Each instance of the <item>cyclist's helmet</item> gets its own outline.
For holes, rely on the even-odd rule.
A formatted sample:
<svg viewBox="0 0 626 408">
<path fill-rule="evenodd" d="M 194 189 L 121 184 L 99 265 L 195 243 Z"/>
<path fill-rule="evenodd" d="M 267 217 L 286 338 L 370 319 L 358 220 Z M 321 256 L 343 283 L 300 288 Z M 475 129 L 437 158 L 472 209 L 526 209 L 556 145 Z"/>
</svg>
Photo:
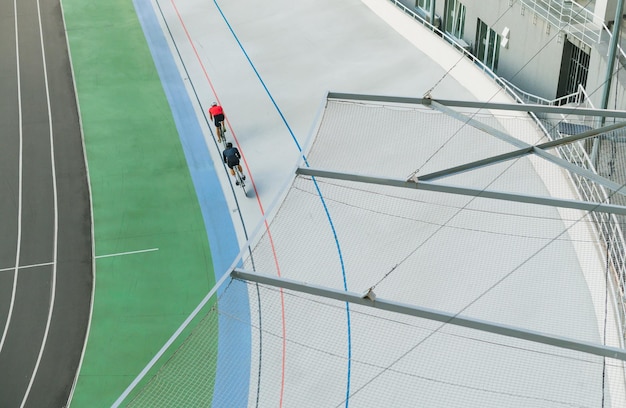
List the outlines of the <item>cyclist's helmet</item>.
<svg viewBox="0 0 626 408">
<path fill-rule="evenodd" d="M 217 106 L 217 102 L 212 102 L 211 106 Z"/>
<path fill-rule="evenodd" d="M 233 146 L 231 142 L 228 142 L 226 145 L 227 148 L 232 148 Z"/>
</svg>

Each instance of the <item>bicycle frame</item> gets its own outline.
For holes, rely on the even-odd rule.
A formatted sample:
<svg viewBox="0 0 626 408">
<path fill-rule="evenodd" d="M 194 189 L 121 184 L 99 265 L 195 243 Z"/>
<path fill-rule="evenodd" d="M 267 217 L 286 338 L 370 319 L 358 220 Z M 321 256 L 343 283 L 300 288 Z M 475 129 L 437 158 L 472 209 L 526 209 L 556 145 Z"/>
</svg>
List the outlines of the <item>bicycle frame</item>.
<svg viewBox="0 0 626 408">
<path fill-rule="evenodd" d="M 235 172 L 235 176 L 237 181 L 242 189 L 244 193 L 244 195 L 247 195 L 245 187 L 245 184 L 242 173 L 239 170 L 238 165 L 232 167 Z"/>
<path fill-rule="evenodd" d="M 226 147 L 226 135 L 225 137 L 226 132 L 226 128 L 224 124 L 224 121 L 221 121 L 219 127 L 218 126 L 216 130 L 217 132 L 218 142 L 221 142 L 224 147 L 225 149 Z"/>
</svg>

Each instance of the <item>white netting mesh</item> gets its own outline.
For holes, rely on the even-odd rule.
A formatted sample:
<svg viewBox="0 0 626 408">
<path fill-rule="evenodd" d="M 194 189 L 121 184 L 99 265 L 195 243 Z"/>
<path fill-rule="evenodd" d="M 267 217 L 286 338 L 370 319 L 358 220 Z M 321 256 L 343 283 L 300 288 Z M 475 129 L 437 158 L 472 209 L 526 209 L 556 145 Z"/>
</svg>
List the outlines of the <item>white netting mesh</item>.
<svg viewBox="0 0 626 408">
<path fill-rule="evenodd" d="M 605 245 L 593 229 L 593 220 L 583 212 L 545 206 L 297 175 L 266 230 L 254 240 L 251 254 L 242 260 L 242 268 L 337 290 L 363 293 L 371 287 L 380 298 L 597 344 L 620 346 L 619 297 L 606 283 L 612 272 L 605 259 Z M 586 354 L 420 319 L 248 282 L 234 281 L 188 340 L 133 401 L 130 406 L 199 406 L 368 407 L 372 406 L 483 407 L 598 407 L 621 406 L 624 399 L 623 363 Z M 312 168 L 403 179 L 418 169 L 421 175 L 516 150 L 510 143 L 443 113 L 421 106 L 329 100 L 306 161 Z M 531 155 L 437 180 L 452 185 L 574 200 L 581 196 L 562 167 Z M 467 110 L 465 116 L 530 144 L 548 141 L 529 117 L 512 113 L 495 115 Z M 225 405 L 225 395 L 238 400 Z"/>
<path fill-rule="evenodd" d="M 495 140 L 492 136 L 466 126 L 461 122 L 429 108 L 421 106 L 395 105 L 382 105 L 333 100 L 329 100 L 324 113 L 324 117 L 311 149 L 307 156 L 310 167 L 349 172 L 364 172 L 369 171 L 383 177 L 403 178 L 419 168 L 421 174 L 443 169 L 442 164 L 448 162 L 458 162 L 458 152 L 460 148 L 465 162 L 484 158 L 483 144 L 489 142 L 491 149 L 499 154 L 510 150 L 509 144 Z M 433 155 L 439 157 L 438 161 L 431 161 Z"/>
<path fill-rule="evenodd" d="M 341 302 L 247 282 L 251 303 L 250 315 L 220 315 L 216 308 L 212 310 L 183 345 L 129 406 L 136 407 L 177 406 L 201 407 L 210 406 L 214 381 L 211 370 L 215 357 L 215 344 L 218 336 L 214 324 L 220 317 L 238 324 L 250 320 L 250 325 L 241 331 L 252 331 L 250 370 L 238 373 L 239 379 L 248 381 L 247 406 L 324 407 L 344 407 L 348 397 L 350 406 L 359 407 L 387 406 L 408 407 L 417 406 L 440 407 L 460 406 L 491 407 L 600 407 L 603 399 L 606 407 L 613 405 L 603 386 L 603 358 L 462 328 L 442 325 L 435 322 L 354 305 L 349 305 L 349 323 L 347 305 Z M 221 296 L 223 301 L 241 288 L 233 285 Z M 606 361 L 606 369 L 619 369 L 620 362 Z M 226 404 L 213 406 L 242 406 Z"/>
<path fill-rule="evenodd" d="M 593 341 L 599 340 L 595 316 L 583 269 L 593 269 L 601 279 L 605 270 L 598 251 L 598 239 L 589 233 L 589 220 L 579 211 L 566 220 L 556 208 L 449 194 L 409 190 L 383 186 L 298 176 L 268 230 L 255 249 L 254 268 L 265 273 L 276 273 L 274 253 L 278 262 L 281 276 L 359 293 L 374 285 L 379 296 L 456 313 L 460 311 L 486 319 Z M 308 157 L 310 167 L 402 178 L 416 169 L 410 162 L 421 163 L 438 170 L 513 150 L 511 145 L 470 126 L 459 126 L 459 120 L 424 107 L 386 106 L 330 100 Z M 553 164 L 541 162 L 543 174 L 538 176 L 529 156 L 454 176 L 444 180 L 452 184 L 550 197 L 549 179 L 566 184 L 563 192 L 573 195 L 561 168 Z M 494 117 L 472 114 L 472 118 L 514 134 L 526 131 L 524 138 L 536 142 L 541 138 L 529 117 L 513 116 Z M 393 129 L 381 140 L 379 136 L 386 127 Z M 568 306 L 553 310 L 551 304 Z M 571 242 L 577 241 L 578 257 Z M 580 265 L 580 259 L 586 259 L 588 264 Z M 582 315 L 590 319 L 583 324 Z M 580 328 L 572 332 L 571 324 Z M 546 317 L 536 320 L 538 313 Z"/>
</svg>

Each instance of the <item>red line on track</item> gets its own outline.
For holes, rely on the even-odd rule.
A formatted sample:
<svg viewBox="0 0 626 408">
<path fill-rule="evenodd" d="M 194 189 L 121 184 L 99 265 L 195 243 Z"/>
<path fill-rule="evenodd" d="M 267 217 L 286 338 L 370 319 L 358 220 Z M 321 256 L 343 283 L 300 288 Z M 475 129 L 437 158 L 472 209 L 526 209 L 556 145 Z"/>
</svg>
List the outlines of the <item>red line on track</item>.
<svg viewBox="0 0 626 408">
<path fill-rule="evenodd" d="M 280 290 L 282 329 L 282 346 L 280 400 L 279 407 L 283 407 L 283 401 L 285 382 L 286 352 L 286 332 L 285 309 L 285 301 L 282 287 Z M 221 105 L 219 97 L 211 80 L 195 46 L 174 0 L 170 0 L 189 43 L 204 74 L 206 80 L 211 89 L 216 101 Z M 234 139 L 237 146 L 241 153 L 245 168 L 250 178 L 261 214 L 265 217 L 265 213 L 263 205 L 255 185 L 253 175 L 241 148 L 238 140 L 229 120 L 227 114 L 225 121 Z M 269 225 L 266 219 L 264 223 L 268 235 L 278 277 L 281 277 L 280 267 Z"/>
</svg>

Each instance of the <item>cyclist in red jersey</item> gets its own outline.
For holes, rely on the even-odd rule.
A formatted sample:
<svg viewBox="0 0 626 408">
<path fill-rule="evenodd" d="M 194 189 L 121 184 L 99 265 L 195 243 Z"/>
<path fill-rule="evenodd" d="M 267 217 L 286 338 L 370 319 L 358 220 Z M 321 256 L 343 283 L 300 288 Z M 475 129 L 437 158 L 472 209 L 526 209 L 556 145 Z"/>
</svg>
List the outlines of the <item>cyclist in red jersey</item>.
<svg viewBox="0 0 626 408">
<path fill-rule="evenodd" d="M 208 112 L 215 125 L 218 138 L 218 142 L 221 142 L 222 135 L 221 134 L 221 124 L 225 119 L 223 108 L 214 101 L 208 111 Z"/>
</svg>

